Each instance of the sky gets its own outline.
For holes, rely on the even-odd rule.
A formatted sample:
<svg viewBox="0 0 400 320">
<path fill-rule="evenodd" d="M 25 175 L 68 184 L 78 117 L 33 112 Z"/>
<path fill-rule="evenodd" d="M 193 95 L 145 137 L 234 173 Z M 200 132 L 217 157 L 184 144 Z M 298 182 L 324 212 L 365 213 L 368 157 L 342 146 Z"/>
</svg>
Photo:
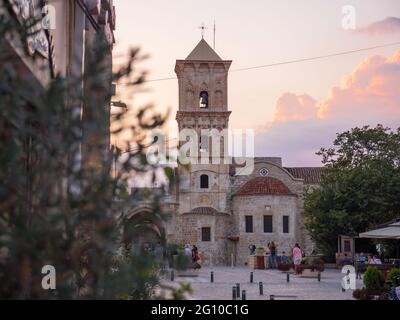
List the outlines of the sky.
<svg viewBox="0 0 400 320">
<path fill-rule="evenodd" d="M 400 42 L 400 0 L 360 0 L 356 1 L 328 0 L 249 0 L 202 0 L 149 0 L 145 1 L 113 0 L 117 12 L 116 43 L 114 51 L 114 62 L 116 66 L 123 63 L 129 48 L 138 47 L 150 57 L 139 65 L 139 70 L 148 70 L 148 79 L 156 79 L 174 77 L 175 60 L 185 58 L 201 39 L 200 24 L 206 24 L 205 39 L 212 45 L 214 19 L 216 24 L 216 52 L 224 59 L 233 61 L 231 69 L 243 68 L 324 55 L 396 42 Z M 400 45 L 387 47 L 317 60 L 230 73 L 228 81 L 228 108 L 232 111 L 230 129 L 255 129 L 255 156 L 281 156 L 285 166 L 321 166 L 320 157 L 314 154 L 322 147 L 330 147 L 337 133 L 357 126 L 383 124 L 393 128 L 400 126 Z M 159 112 L 171 111 L 169 125 L 173 133 L 177 128 L 175 116 L 178 104 L 178 89 L 177 80 L 147 82 L 140 92 L 132 92 L 123 85 L 118 85 L 117 93 L 128 102 L 132 112 L 151 102 Z M 355 29 L 343 28 L 343 22 L 348 22 L 349 11 L 343 12 L 343 8 L 349 5 L 354 9 Z"/>
</svg>

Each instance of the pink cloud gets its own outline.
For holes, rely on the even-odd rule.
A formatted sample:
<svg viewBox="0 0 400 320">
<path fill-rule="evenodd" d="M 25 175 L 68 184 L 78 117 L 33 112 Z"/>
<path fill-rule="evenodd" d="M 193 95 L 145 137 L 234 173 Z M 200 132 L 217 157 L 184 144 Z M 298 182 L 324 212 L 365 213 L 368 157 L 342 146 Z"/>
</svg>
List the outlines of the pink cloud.
<svg viewBox="0 0 400 320">
<path fill-rule="evenodd" d="M 266 129 L 259 132 L 256 137 L 256 152 L 257 156 L 266 155 L 282 156 L 287 165 L 316 165 L 321 162 L 318 157 L 314 155 L 321 147 L 331 145 L 336 133 L 357 126 L 383 124 L 394 129 L 400 126 L 400 50 L 388 59 L 380 56 L 373 56 L 366 59 L 348 75 L 344 77 L 341 85 L 333 87 L 327 97 L 319 102 L 307 94 L 297 95 L 290 93 L 284 93 L 277 101 L 275 107 L 274 121 Z"/>
<path fill-rule="evenodd" d="M 278 100 L 276 104 L 274 115 L 274 122 L 284 122 L 293 121 L 304 120 L 315 117 L 317 112 L 316 100 L 310 96 L 306 94 L 302 95 L 296 95 L 292 93 L 287 92 L 281 96 Z"/>
<path fill-rule="evenodd" d="M 378 56 L 369 57 L 365 60 L 349 75 L 345 77 L 341 86 L 332 87 L 329 97 L 320 103 L 319 107 L 318 116 L 323 119 L 344 117 L 356 120 L 368 120 L 377 119 L 386 120 L 395 118 L 400 119 L 400 51 L 388 59 Z"/>
<path fill-rule="evenodd" d="M 400 18 L 394 17 L 388 17 L 383 20 L 378 21 L 370 24 L 368 26 L 357 29 L 358 32 L 364 33 L 372 35 L 378 35 L 387 34 L 400 33 Z"/>
</svg>

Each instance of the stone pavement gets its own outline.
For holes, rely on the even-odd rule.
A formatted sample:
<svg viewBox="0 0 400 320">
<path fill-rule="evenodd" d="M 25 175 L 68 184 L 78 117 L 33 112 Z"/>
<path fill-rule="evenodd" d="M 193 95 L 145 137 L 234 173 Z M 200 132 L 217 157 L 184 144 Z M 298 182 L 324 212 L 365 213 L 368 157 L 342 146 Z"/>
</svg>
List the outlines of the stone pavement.
<svg viewBox="0 0 400 320">
<path fill-rule="evenodd" d="M 201 269 L 198 277 L 176 277 L 174 282 L 190 282 L 193 289 L 192 299 L 199 300 L 232 300 L 232 286 L 239 282 L 240 284 L 240 290 L 246 290 L 246 295 L 248 300 L 268 300 L 271 294 L 277 296 L 274 300 L 347 300 L 352 299 L 352 291 L 342 292 L 341 287 L 341 280 L 344 275 L 338 270 L 328 269 L 321 273 L 321 283 L 315 278 L 303 278 L 291 274 L 289 283 L 286 282 L 286 274 L 276 270 L 253 270 L 254 276 L 254 283 L 250 283 L 250 269 L 243 267 L 237 267 L 233 268 L 227 267 L 207 267 Z M 259 282 L 263 281 L 264 291 L 264 296 L 259 296 Z M 214 273 L 214 283 L 210 283 L 210 276 L 212 270 Z M 357 288 L 362 288 L 362 280 L 357 280 Z M 290 297 L 279 297 L 279 295 L 284 296 L 292 296 Z"/>
</svg>

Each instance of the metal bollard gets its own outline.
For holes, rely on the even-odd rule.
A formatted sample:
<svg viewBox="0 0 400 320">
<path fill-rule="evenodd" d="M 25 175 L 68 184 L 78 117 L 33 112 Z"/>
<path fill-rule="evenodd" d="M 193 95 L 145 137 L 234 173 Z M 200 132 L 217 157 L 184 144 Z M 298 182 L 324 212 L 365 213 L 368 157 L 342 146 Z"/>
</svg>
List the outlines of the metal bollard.
<svg viewBox="0 0 400 320">
<path fill-rule="evenodd" d="M 240 296 L 240 283 L 237 283 L 236 286 L 236 291 L 237 289 L 236 295 L 239 300 Z"/>
<path fill-rule="evenodd" d="M 290 275 L 288 272 L 287 275 L 286 280 L 288 284 L 290 281 Z"/>
<path fill-rule="evenodd" d="M 321 280 L 321 274 L 319 271 L 318 276 L 318 282 L 322 281 Z"/>
<path fill-rule="evenodd" d="M 237 296 L 237 291 L 235 286 L 233 286 L 232 289 L 232 299 L 235 300 L 236 300 Z"/>
<path fill-rule="evenodd" d="M 275 300 L 275 296 L 274 295 L 270 295 L 270 300 Z"/>
<path fill-rule="evenodd" d="M 246 300 L 246 290 L 243 290 L 242 293 L 242 300 Z"/>
<path fill-rule="evenodd" d="M 253 272 L 250 272 L 250 283 L 253 283 L 253 279 L 254 277 Z"/>
<path fill-rule="evenodd" d="M 214 272 L 211 272 L 211 280 L 210 278 L 212 284 L 214 281 Z"/>
<path fill-rule="evenodd" d="M 174 281 L 174 270 L 171 270 L 171 281 Z"/>
<path fill-rule="evenodd" d="M 259 291 L 260 295 L 263 295 L 263 282 L 259 282 Z"/>
</svg>

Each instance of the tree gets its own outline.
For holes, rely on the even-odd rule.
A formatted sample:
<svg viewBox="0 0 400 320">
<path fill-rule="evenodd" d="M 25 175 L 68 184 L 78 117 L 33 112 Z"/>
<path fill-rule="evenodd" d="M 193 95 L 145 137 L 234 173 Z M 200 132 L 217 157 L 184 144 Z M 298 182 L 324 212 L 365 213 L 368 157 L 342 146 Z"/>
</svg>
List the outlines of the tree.
<svg viewBox="0 0 400 320">
<path fill-rule="evenodd" d="M 107 49 L 105 40 L 100 34 L 88 58 L 88 72 L 84 74 L 87 84 L 84 96 L 73 95 L 74 89 L 81 79 L 55 77 L 45 89 L 17 71 L 12 58 L 4 49 L 2 42 L 11 35 L 26 38 L 26 27 L 0 17 L 0 232 L 0 299 L 38 299 L 117 298 L 148 299 L 154 296 L 153 288 L 158 284 L 159 271 L 157 262 L 152 255 L 136 250 L 119 252 L 123 243 L 126 218 L 122 215 L 123 209 L 146 200 L 148 212 L 133 223 L 141 227 L 130 229 L 130 237 L 146 234 L 154 221 L 159 221 L 165 218 L 159 199 L 163 195 L 151 194 L 126 196 L 126 175 L 138 171 L 153 171 L 157 168 L 146 161 L 145 150 L 146 132 L 163 125 L 165 117 L 151 112 L 150 108 L 138 109 L 135 125 L 127 129 L 133 131 L 134 138 L 128 147 L 132 150 L 123 157 L 117 155 L 121 168 L 117 174 L 111 175 L 113 159 L 111 152 L 99 166 L 78 166 L 73 153 L 77 145 L 83 144 L 83 126 L 97 126 L 99 122 L 89 123 L 81 115 L 79 107 L 82 103 L 94 110 L 104 103 L 105 97 L 110 96 L 110 82 L 106 81 L 103 58 Z M 133 64 L 142 59 L 138 49 L 131 51 L 127 65 L 111 76 L 115 83 L 122 78 L 129 79 L 132 86 L 139 86 L 144 80 L 144 74 L 133 74 Z M 57 276 L 57 290 L 47 291 L 41 287 L 41 270 L 44 265 L 54 265 Z M 127 113 L 123 110 L 113 120 L 122 122 Z"/>
<path fill-rule="evenodd" d="M 322 156 L 322 161 L 325 166 L 325 170 L 320 187 L 305 193 L 305 206 L 306 226 L 312 238 L 324 254 L 333 257 L 337 249 L 337 238 L 339 234 L 353 235 L 355 236 L 369 228 L 392 220 L 400 216 L 400 159 L 400 129 L 394 131 L 379 125 L 374 128 L 367 126 L 361 128 L 357 127 L 337 135 L 332 148 L 322 148 L 317 154 Z"/>
</svg>

